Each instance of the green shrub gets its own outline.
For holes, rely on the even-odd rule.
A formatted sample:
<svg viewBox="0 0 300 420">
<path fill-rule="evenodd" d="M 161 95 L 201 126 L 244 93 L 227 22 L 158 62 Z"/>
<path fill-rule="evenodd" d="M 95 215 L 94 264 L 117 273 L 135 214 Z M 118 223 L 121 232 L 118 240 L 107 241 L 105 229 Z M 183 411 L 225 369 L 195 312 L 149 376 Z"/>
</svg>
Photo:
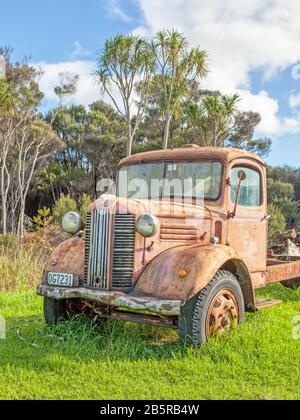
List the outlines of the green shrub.
<svg viewBox="0 0 300 420">
<path fill-rule="evenodd" d="M 38 229 L 46 229 L 51 223 L 53 219 L 53 216 L 51 216 L 51 209 L 49 208 L 44 207 L 40 209 L 39 209 L 37 214 L 38 215 L 34 216 L 33 220 L 36 225 Z"/>
<path fill-rule="evenodd" d="M 64 214 L 70 211 L 78 211 L 77 203 L 76 202 L 73 198 L 68 195 L 61 194 L 59 199 L 57 201 L 53 209 L 53 215 L 54 221 L 61 225 Z"/>
<path fill-rule="evenodd" d="M 268 186 L 268 196 L 269 202 L 273 202 L 274 201 L 280 197 L 284 196 L 289 199 L 292 200 L 294 199 L 294 188 L 293 184 L 287 182 L 283 182 L 278 180 L 273 180 L 272 178 L 268 178 L 267 182 Z"/>
<path fill-rule="evenodd" d="M 86 220 L 87 211 L 90 204 L 92 203 L 93 199 L 88 195 L 84 193 L 81 200 L 80 213 L 81 216 L 84 221 Z"/>
<path fill-rule="evenodd" d="M 268 230 L 268 236 L 269 244 L 270 246 L 275 244 L 274 237 L 278 232 L 281 232 L 285 230 L 286 226 L 286 221 L 284 216 L 280 209 L 273 204 L 268 205 L 268 213 L 271 217 L 269 221 Z"/>
</svg>

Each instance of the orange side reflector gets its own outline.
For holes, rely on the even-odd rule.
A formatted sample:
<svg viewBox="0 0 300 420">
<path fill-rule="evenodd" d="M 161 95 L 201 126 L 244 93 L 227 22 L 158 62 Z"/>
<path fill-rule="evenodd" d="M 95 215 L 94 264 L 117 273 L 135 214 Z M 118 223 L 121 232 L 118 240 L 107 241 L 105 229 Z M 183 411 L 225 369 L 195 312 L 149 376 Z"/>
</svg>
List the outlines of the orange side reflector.
<svg viewBox="0 0 300 420">
<path fill-rule="evenodd" d="M 186 277 L 187 273 L 184 269 L 180 269 L 178 272 L 179 277 L 182 278 Z"/>
</svg>

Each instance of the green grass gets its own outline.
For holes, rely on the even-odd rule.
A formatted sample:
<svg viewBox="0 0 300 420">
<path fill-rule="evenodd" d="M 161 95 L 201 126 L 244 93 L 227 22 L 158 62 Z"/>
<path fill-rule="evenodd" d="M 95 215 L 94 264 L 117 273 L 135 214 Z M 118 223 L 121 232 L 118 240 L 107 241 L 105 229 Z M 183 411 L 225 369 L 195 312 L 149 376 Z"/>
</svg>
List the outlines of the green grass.
<svg viewBox="0 0 300 420">
<path fill-rule="evenodd" d="M 238 328 L 223 340 L 217 339 L 197 350 L 178 345 L 176 332 L 148 326 L 117 322 L 109 322 L 102 326 L 83 319 L 78 319 L 52 328 L 46 327 L 42 318 L 42 300 L 31 291 L 18 294 L 0 294 L 0 314 L 6 317 L 8 326 L 7 340 L 0 340 L 0 398 L 5 399 L 169 399 L 300 399 L 300 340 L 292 339 L 293 317 L 300 314 L 300 291 L 290 291 L 276 285 L 260 292 L 260 295 L 284 300 L 283 305 L 261 310 L 258 314 L 247 314 L 247 322 Z"/>
</svg>

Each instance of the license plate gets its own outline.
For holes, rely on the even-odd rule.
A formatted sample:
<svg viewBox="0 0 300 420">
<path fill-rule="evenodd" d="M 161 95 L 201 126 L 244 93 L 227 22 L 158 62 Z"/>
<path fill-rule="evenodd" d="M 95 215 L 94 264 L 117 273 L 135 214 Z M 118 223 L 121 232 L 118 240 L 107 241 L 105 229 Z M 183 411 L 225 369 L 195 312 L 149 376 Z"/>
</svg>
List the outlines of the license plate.
<svg viewBox="0 0 300 420">
<path fill-rule="evenodd" d="M 67 287 L 73 287 L 74 283 L 74 275 L 70 273 L 59 273 L 49 272 L 47 281 L 49 285 Z"/>
</svg>

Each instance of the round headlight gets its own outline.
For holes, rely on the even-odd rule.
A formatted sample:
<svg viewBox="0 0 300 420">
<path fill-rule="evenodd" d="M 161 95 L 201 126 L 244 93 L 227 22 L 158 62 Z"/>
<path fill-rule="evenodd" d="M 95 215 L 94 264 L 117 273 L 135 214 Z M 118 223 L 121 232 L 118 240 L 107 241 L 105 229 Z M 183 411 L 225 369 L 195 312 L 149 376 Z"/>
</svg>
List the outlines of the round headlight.
<svg viewBox="0 0 300 420">
<path fill-rule="evenodd" d="M 154 236 L 156 233 L 158 229 L 159 224 L 158 219 L 154 216 L 150 214 L 142 214 L 138 219 L 136 224 L 136 228 L 139 233 L 144 237 L 148 238 Z"/>
<path fill-rule="evenodd" d="M 80 215 L 75 212 L 68 212 L 63 216 L 62 223 L 62 227 L 64 231 L 71 234 L 75 234 L 81 230 L 83 226 L 83 223 Z"/>
</svg>

